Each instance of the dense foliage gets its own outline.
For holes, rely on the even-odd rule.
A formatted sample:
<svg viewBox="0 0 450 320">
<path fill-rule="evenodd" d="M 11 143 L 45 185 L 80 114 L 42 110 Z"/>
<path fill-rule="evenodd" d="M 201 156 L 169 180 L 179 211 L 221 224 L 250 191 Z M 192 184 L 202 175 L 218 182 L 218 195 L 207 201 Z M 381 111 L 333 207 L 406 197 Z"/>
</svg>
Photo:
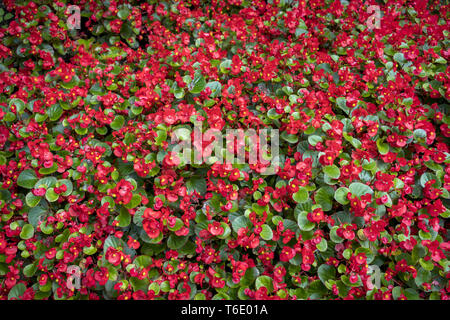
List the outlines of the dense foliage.
<svg viewBox="0 0 450 320">
<path fill-rule="evenodd" d="M 5 0 L 0 14 L 0 299 L 449 299 L 448 231 L 450 170 L 448 101 L 450 97 L 448 34 L 449 8 L 445 1 L 247 0 L 100 1 Z M 190 138 L 199 122 L 206 129 L 279 129 L 281 165 L 275 175 L 264 175 L 265 164 L 185 163 L 172 151 L 176 143 L 171 132 L 182 127 Z M 80 7 L 81 29 L 72 28 L 71 18 L 70 4 Z M 73 265 L 80 271 L 80 288 L 71 287 L 74 281 Z M 194 147 L 203 151 L 211 141 L 194 139 Z M 371 6 L 379 6 L 381 20 L 375 25 Z M 379 287 L 375 286 L 377 267 L 380 271 Z"/>
</svg>

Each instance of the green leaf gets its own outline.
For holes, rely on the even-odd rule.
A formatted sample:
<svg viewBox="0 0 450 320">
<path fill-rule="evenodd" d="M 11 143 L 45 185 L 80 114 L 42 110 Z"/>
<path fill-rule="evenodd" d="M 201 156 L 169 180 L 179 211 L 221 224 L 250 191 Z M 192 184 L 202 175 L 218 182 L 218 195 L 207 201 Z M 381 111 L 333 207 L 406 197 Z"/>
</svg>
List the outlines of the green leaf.
<svg viewBox="0 0 450 320">
<path fill-rule="evenodd" d="M 42 216 L 44 216 L 47 212 L 47 210 L 41 206 L 36 206 L 31 209 L 28 214 L 28 221 L 32 226 L 36 228 Z"/>
<path fill-rule="evenodd" d="M 427 136 L 427 134 L 425 130 L 421 129 L 416 129 L 415 131 L 414 129 L 413 136 L 416 141 L 420 139 L 425 139 Z"/>
<path fill-rule="evenodd" d="M 349 193 L 349 189 L 345 187 L 341 187 L 337 189 L 334 195 L 334 199 L 341 204 L 343 204 L 344 205 L 349 203 L 349 201 L 347 198 L 347 194 Z"/>
<path fill-rule="evenodd" d="M 251 286 L 259 275 L 260 274 L 257 268 L 255 267 L 251 268 L 248 268 L 245 273 L 240 282 L 239 281 L 239 286 L 243 287 L 247 287 Z"/>
<path fill-rule="evenodd" d="M 158 130 L 157 133 L 157 137 L 155 138 L 155 142 L 157 145 L 161 145 L 162 143 L 162 142 L 166 141 L 167 137 L 167 132 L 164 130 Z"/>
<path fill-rule="evenodd" d="M 349 135 L 345 132 L 343 134 L 344 139 L 350 143 L 354 148 L 359 149 L 361 146 L 362 145 L 360 141 L 357 139 Z"/>
<path fill-rule="evenodd" d="M 17 284 L 12 288 L 8 294 L 8 298 L 9 300 L 13 299 L 17 299 L 24 294 L 26 290 L 26 286 L 22 283 L 18 283 L 20 284 Z"/>
<path fill-rule="evenodd" d="M 227 59 L 226 59 L 222 62 L 221 63 L 219 67 L 221 73 L 229 73 L 229 70 L 231 66 L 232 62 L 231 60 Z"/>
<path fill-rule="evenodd" d="M 25 240 L 30 239 L 34 236 L 34 227 L 30 224 L 25 224 L 22 228 L 20 235 L 20 238 Z"/>
<path fill-rule="evenodd" d="M 181 99 L 183 98 L 185 94 L 184 89 L 177 86 L 174 90 L 174 95 L 176 99 Z"/>
<path fill-rule="evenodd" d="M 420 300 L 420 297 L 417 291 L 411 288 L 408 288 L 404 290 L 404 294 L 408 300 Z"/>
<path fill-rule="evenodd" d="M 197 94 L 201 92 L 205 89 L 206 85 L 206 82 L 203 76 L 200 72 L 197 72 L 194 77 L 193 81 L 189 84 L 189 91 L 194 94 Z"/>
<path fill-rule="evenodd" d="M 55 186 L 57 182 L 57 179 L 54 177 L 47 177 L 40 179 L 35 183 L 34 188 L 43 188 L 47 189 Z"/>
<path fill-rule="evenodd" d="M 188 140 L 191 136 L 191 132 L 192 132 L 190 128 L 180 127 L 174 129 L 173 134 L 180 140 L 184 141 Z"/>
<path fill-rule="evenodd" d="M 39 173 L 43 175 L 46 175 L 56 172 L 58 168 L 58 166 L 56 162 L 54 162 L 52 166 L 49 168 L 47 168 L 43 167 L 39 169 Z"/>
<path fill-rule="evenodd" d="M 31 189 L 35 186 L 35 184 L 38 180 L 38 179 L 34 171 L 34 170 L 29 169 L 21 172 L 17 180 L 17 184 L 22 187 L 24 188 Z"/>
<path fill-rule="evenodd" d="M 202 177 L 191 177 L 186 183 L 186 187 L 189 194 L 193 194 L 192 193 L 194 190 L 201 195 L 201 196 L 205 194 L 207 190 L 206 181 L 206 179 Z"/>
<path fill-rule="evenodd" d="M 110 235 L 105 241 L 103 247 L 104 253 L 106 253 L 108 248 L 111 247 L 118 249 L 119 247 L 123 247 L 125 244 L 122 239 L 120 239 L 114 236 Z"/>
<path fill-rule="evenodd" d="M 188 236 L 177 236 L 173 234 L 171 234 L 168 239 L 167 244 L 167 246 L 171 249 L 175 250 L 179 249 L 185 245 L 188 240 Z"/>
<path fill-rule="evenodd" d="M 297 220 L 299 228 L 304 231 L 309 231 L 315 228 L 315 224 L 307 219 L 307 214 L 309 214 L 305 211 L 303 211 L 299 213 Z"/>
<path fill-rule="evenodd" d="M 9 270 L 6 264 L 2 263 L 0 263 L 0 276 L 2 276 L 6 275 L 9 271 Z"/>
<path fill-rule="evenodd" d="M 160 292 L 160 286 L 157 282 L 153 282 L 149 285 L 148 290 L 151 290 L 155 292 L 155 295 L 158 295 Z"/>
<path fill-rule="evenodd" d="M 360 197 L 363 195 L 368 194 L 373 194 L 373 189 L 368 186 L 364 184 L 357 182 L 355 182 L 350 184 L 349 189 L 352 195 Z"/>
<path fill-rule="evenodd" d="M 134 264 L 139 268 L 145 268 L 149 266 L 152 262 L 152 258 L 150 256 L 142 255 L 136 258 L 135 257 Z"/>
<path fill-rule="evenodd" d="M 143 218 L 143 214 L 145 210 L 145 207 L 142 207 L 138 208 L 133 216 L 133 223 L 140 227 L 142 227 Z M 103 201 L 104 197 L 102 200 Z"/>
<path fill-rule="evenodd" d="M 325 264 L 322 264 L 318 269 L 318 275 L 320 280 L 325 284 L 326 281 L 330 280 L 334 280 L 336 276 L 336 270 L 333 266 Z"/>
<path fill-rule="evenodd" d="M 10 112 L 7 112 L 3 119 L 3 120 L 7 122 L 11 122 L 15 120 L 16 118 L 15 114 L 9 111 Z"/>
<path fill-rule="evenodd" d="M 149 280 L 145 278 L 143 279 L 139 279 L 135 277 L 130 277 L 130 282 L 132 286 L 132 288 L 136 291 L 140 290 L 145 291 L 147 290 L 149 284 Z"/>
<path fill-rule="evenodd" d="M 345 240 L 344 239 L 340 237 L 336 234 L 336 230 L 340 227 L 335 226 L 331 228 L 330 233 L 330 239 L 335 243 L 341 243 Z"/>
<path fill-rule="evenodd" d="M 138 194 L 133 194 L 132 198 L 129 203 L 123 206 L 128 209 L 132 209 L 139 205 L 141 203 L 142 199 L 142 197 Z"/>
<path fill-rule="evenodd" d="M 338 179 L 340 176 L 340 170 L 337 166 L 333 164 L 334 165 L 326 166 L 323 169 L 323 170 L 327 175 L 334 179 Z"/>
<path fill-rule="evenodd" d="M 10 109 L 13 105 L 17 108 L 16 109 L 17 114 L 22 114 L 25 109 L 26 104 L 25 103 L 23 100 L 16 98 L 14 98 L 10 100 L 9 105 Z"/>
<path fill-rule="evenodd" d="M 127 227 L 131 222 L 131 216 L 127 209 L 123 208 L 122 208 L 119 215 L 116 219 L 119 223 L 119 227 Z"/>
<path fill-rule="evenodd" d="M 293 134 L 287 134 L 286 131 L 283 131 L 281 135 L 281 138 L 286 141 L 292 144 L 294 144 L 298 142 L 298 136 Z"/>
<path fill-rule="evenodd" d="M 400 298 L 401 292 L 401 287 L 397 286 L 392 289 L 392 295 L 394 300 L 398 300 L 399 296 Z"/>
<path fill-rule="evenodd" d="M 324 187 L 319 188 L 314 197 L 315 200 L 318 205 L 319 203 L 323 210 L 324 211 L 330 211 L 332 208 L 332 202 L 334 193 L 334 189 L 333 188 L 328 186 L 324 186 Z"/>
<path fill-rule="evenodd" d="M 346 98 L 344 97 L 340 97 L 336 98 L 336 105 L 347 114 L 349 114 L 350 110 L 347 106 L 346 103 Z"/>
<path fill-rule="evenodd" d="M 125 118 L 121 115 L 117 115 L 113 121 L 111 122 L 110 126 L 112 129 L 117 131 L 121 129 L 123 126 L 125 122 Z"/>
<path fill-rule="evenodd" d="M 424 270 L 431 271 L 434 269 L 434 265 L 432 261 L 429 260 L 427 261 L 422 258 L 420 258 L 419 261 L 420 264 Z"/>
<path fill-rule="evenodd" d="M 92 255 L 96 253 L 97 252 L 97 248 L 96 247 L 91 245 L 90 247 L 83 247 L 83 253 L 87 255 Z"/>
<path fill-rule="evenodd" d="M 393 59 L 395 61 L 402 64 L 406 61 L 403 53 L 399 52 L 398 52 L 394 54 Z"/>
<path fill-rule="evenodd" d="M 47 225 L 47 222 L 45 222 L 40 225 L 40 227 L 41 231 L 45 234 L 51 234 L 54 230 L 54 229 L 51 225 Z"/>
<path fill-rule="evenodd" d="M 57 185 L 58 187 L 64 184 L 65 185 L 67 189 L 66 191 L 61 194 L 64 196 L 70 196 L 73 191 L 73 185 L 71 181 L 67 179 L 60 179 L 59 181 L 58 179 Z"/>
<path fill-rule="evenodd" d="M 278 119 L 282 117 L 282 114 L 278 114 L 275 109 L 276 108 L 274 108 L 270 109 L 267 113 L 267 115 L 270 119 L 274 120 Z"/>
<path fill-rule="evenodd" d="M 217 81 L 207 82 L 206 88 L 210 88 L 212 92 L 210 96 L 211 98 L 215 98 L 220 96 L 221 94 L 222 86 L 220 82 Z M 194 79 L 195 81 L 195 78 Z"/>
<path fill-rule="evenodd" d="M 134 33 L 131 27 L 128 22 L 124 22 L 121 28 L 121 32 L 120 33 L 121 37 L 122 37 L 127 40 L 130 38 L 132 38 L 134 35 Z"/>
<path fill-rule="evenodd" d="M 122 8 L 118 11 L 117 16 L 122 20 L 126 20 L 128 17 L 130 13 L 129 9 L 127 7 L 123 7 L 125 8 Z"/>
<path fill-rule="evenodd" d="M 25 266 L 25 268 L 23 270 L 23 274 L 27 277 L 32 277 L 35 273 L 37 270 L 38 265 L 37 262 L 35 262 Z"/>
<path fill-rule="evenodd" d="M 427 182 L 434 179 L 436 180 L 434 175 L 428 172 L 426 172 L 422 174 L 420 178 L 420 185 L 424 188 Z"/>
<path fill-rule="evenodd" d="M 63 112 L 63 110 L 59 104 L 55 104 L 46 110 L 46 112 L 49 117 L 51 121 L 57 121 L 61 116 Z"/>
<path fill-rule="evenodd" d="M 343 253 L 343 257 L 348 260 L 351 258 L 353 252 L 352 249 L 348 248 L 344 250 Z"/>
<path fill-rule="evenodd" d="M 224 230 L 224 233 L 221 235 L 216 236 L 220 239 L 227 239 L 231 233 L 231 229 L 230 229 L 229 225 L 223 222 L 221 222 L 221 226 Z"/>
<path fill-rule="evenodd" d="M 268 276 L 263 275 L 258 277 L 257 277 L 255 282 L 255 286 L 257 290 L 263 287 L 267 288 L 268 293 L 271 293 L 273 290 L 273 280 L 272 278 Z"/>
<path fill-rule="evenodd" d="M 37 206 L 41 200 L 42 198 L 38 196 L 35 196 L 31 193 L 33 192 L 28 192 L 26 196 L 25 201 L 28 206 L 32 208 Z"/>
<path fill-rule="evenodd" d="M 314 294 L 316 297 L 315 299 L 327 293 L 327 289 L 321 281 L 322 280 L 315 280 L 310 283 L 308 290 L 308 292 L 310 296 Z"/>
<path fill-rule="evenodd" d="M 245 216 L 243 215 L 236 218 L 232 221 L 232 229 L 236 232 L 238 232 L 239 229 L 252 226 L 250 220 Z"/>
<path fill-rule="evenodd" d="M 54 188 L 48 188 L 45 194 L 45 198 L 50 202 L 54 202 L 58 200 L 59 199 L 59 195 L 55 193 Z"/>
<path fill-rule="evenodd" d="M 423 283 L 427 283 L 431 282 L 431 275 L 430 271 L 426 270 L 422 268 L 419 268 L 416 278 L 414 280 L 416 284 L 419 288 L 421 288 Z"/>
<path fill-rule="evenodd" d="M 176 218 L 176 219 L 174 227 L 169 227 L 167 228 L 171 231 L 176 231 L 180 229 L 184 226 L 184 224 L 180 218 Z"/>
<path fill-rule="evenodd" d="M 325 238 L 322 238 L 320 243 L 317 244 L 317 248 L 320 252 L 324 252 L 326 251 L 328 247 L 327 242 Z"/>
<path fill-rule="evenodd" d="M 267 241 L 270 240 L 272 240 L 273 236 L 273 232 L 271 228 L 266 224 L 264 224 L 260 227 L 262 227 L 262 230 L 260 234 L 261 238 Z"/>
<path fill-rule="evenodd" d="M 298 203 L 304 203 L 309 199 L 309 195 L 307 189 L 304 187 L 299 187 L 299 190 L 295 193 L 293 195 L 293 199 Z"/>
</svg>

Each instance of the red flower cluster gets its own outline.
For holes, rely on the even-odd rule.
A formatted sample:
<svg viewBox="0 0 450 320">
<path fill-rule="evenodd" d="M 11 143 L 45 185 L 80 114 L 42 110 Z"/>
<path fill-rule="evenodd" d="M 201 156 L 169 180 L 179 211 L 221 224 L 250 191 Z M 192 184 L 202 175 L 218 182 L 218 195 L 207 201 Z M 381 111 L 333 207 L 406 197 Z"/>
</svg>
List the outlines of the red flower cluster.
<svg viewBox="0 0 450 320">
<path fill-rule="evenodd" d="M 450 278 L 448 228 L 450 189 L 450 79 L 448 39 L 449 7 L 444 1 L 394 1 L 322 0 L 288 1 L 274 0 L 76 1 L 82 15 L 80 30 L 72 26 L 68 2 L 4 0 L 0 6 L 0 299 L 330 299 L 449 299 Z M 214 155 L 217 138 L 209 133 L 220 132 L 228 139 L 220 154 L 237 156 L 241 149 L 247 160 L 263 149 L 263 142 L 246 135 L 249 131 L 277 130 L 278 136 L 267 140 L 269 146 L 279 140 L 277 165 L 270 171 L 270 161 L 206 161 Z M 182 142 L 189 147 L 177 153 Z"/>
</svg>

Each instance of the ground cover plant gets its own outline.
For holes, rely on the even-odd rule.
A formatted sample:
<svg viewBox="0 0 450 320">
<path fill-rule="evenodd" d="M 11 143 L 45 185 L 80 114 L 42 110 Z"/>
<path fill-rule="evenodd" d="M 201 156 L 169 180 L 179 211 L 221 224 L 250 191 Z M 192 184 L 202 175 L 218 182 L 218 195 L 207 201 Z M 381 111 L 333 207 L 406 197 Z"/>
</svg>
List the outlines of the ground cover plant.
<svg viewBox="0 0 450 320">
<path fill-rule="evenodd" d="M 3 0 L 0 15 L 0 299 L 385 299 L 449 299 L 448 229 L 450 178 L 449 123 L 449 8 L 445 1 L 269 0 L 104 1 L 96 0 L 51 1 Z M 279 134 L 279 164 L 274 174 L 268 174 L 266 162 L 248 163 L 206 162 L 203 157 L 211 154 L 212 137 L 194 135 L 200 126 L 202 134 L 211 128 L 221 132 L 233 129 L 276 130 Z M 192 149 L 200 152 L 200 161 L 190 161 L 173 150 L 182 141 L 192 141 Z M 223 147 L 232 154 L 244 146 L 248 160 L 253 152 L 245 136 Z"/>
</svg>

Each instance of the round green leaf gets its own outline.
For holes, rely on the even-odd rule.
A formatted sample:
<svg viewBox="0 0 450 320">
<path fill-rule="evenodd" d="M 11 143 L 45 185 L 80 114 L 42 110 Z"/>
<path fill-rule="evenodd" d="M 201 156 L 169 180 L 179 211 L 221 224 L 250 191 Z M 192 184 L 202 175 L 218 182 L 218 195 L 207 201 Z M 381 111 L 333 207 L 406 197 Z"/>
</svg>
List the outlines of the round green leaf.
<svg viewBox="0 0 450 320">
<path fill-rule="evenodd" d="M 333 164 L 334 165 L 326 166 L 323 169 L 324 173 L 328 175 L 330 177 L 334 179 L 338 179 L 340 176 L 340 170 L 337 166 Z"/>
<path fill-rule="evenodd" d="M 29 169 L 21 172 L 17 180 L 17 184 L 22 187 L 24 188 L 31 189 L 33 188 L 38 180 L 38 179 L 34 171 L 34 170 Z"/>
<path fill-rule="evenodd" d="M 54 188 L 48 188 L 45 194 L 45 198 L 50 202 L 54 202 L 58 200 L 59 199 L 59 195 L 55 193 Z"/>
<path fill-rule="evenodd" d="M 117 14 L 118 17 L 122 20 L 126 20 L 130 13 L 129 9 L 127 7 L 123 7 L 125 8 L 120 9 Z"/>
<path fill-rule="evenodd" d="M 273 279 L 268 276 L 263 275 L 258 277 L 257 277 L 255 282 L 255 286 L 257 290 L 263 287 L 267 288 L 267 289 L 270 294 L 273 290 Z"/>
<path fill-rule="evenodd" d="M 273 236 L 273 232 L 271 228 L 266 224 L 264 224 L 260 227 L 262 227 L 262 232 L 260 234 L 261 238 L 267 241 L 272 240 Z"/>
<path fill-rule="evenodd" d="M 336 276 L 336 270 L 333 266 L 325 264 L 322 264 L 318 269 L 318 275 L 320 280 L 325 284 L 325 282 L 331 279 L 333 279 L 334 280 Z"/>
<path fill-rule="evenodd" d="M 168 239 L 167 244 L 167 246 L 171 249 L 175 249 L 173 250 L 179 249 L 185 245 L 188 239 L 188 237 L 186 236 L 177 236 L 173 234 L 171 234 Z"/>
<path fill-rule="evenodd" d="M 121 115 L 117 115 L 114 120 L 110 123 L 110 127 L 114 130 L 120 130 L 123 126 L 125 122 L 125 118 Z"/>
<path fill-rule="evenodd" d="M 323 211 L 330 211 L 332 208 L 332 202 L 334 193 L 334 189 L 332 187 L 327 186 L 319 188 L 314 197 L 315 200 L 317 204 L 320 204 L 321 208 L 322 206 Z"/>
<path fill-rule="evenodd" d="M 307 219 L 307 214 L 309 214 L 305 211 L 303 211 L 299 213 L 297 220 L 299 228 L 304 231 L 309 231 L 315 228 L 315 224 Z"/>
<path fill-rule="evenodd" d="M 367 185 L 363 184 L 359 182 L 354 182 L 350 184 L 349 189 L 352 195 L 360 197 L 363 195 L 368 194 L 373 194 L 373 190 Z"/>
<path fill-rule="evenodd" d="M 349 203 L 349 201 L 347 198 L 347 194 L 349 193 L 349 189 L 345 187 L 341 187 L 337 189 L 334 195 L 334 199 L 341 204 L 343 204 L 344 205 Z"/>
<path fill-rule="evenodd" d="M 206 85 L 206 82 L 202 74 L 198 72 L 194 77 L 194 78 L 190 84 L 189 85 L 189 91 L 194 94 L 197 94 L 201 92 L 205 89 Z"/>
<path fill-rule="evenodd" d="M 12 288 L 8 294 L 8 298 L 9 300 L 13 299 L 17 299 L 24 294 L 26 290 L 26 286 L 22 283 L 18 283 L 20 284 L 17 284 Z"/>
<path fill-rule="evenodd" d="M 61 194 L 64 196 L 70 196 L 73 191 L 73 185 L 71 181 L 67 179 L 61 179 L 59 180 L 58 181 L 57 186 L 60 186 L 64 184 L 66 187 L 67 188 L 66 191 Z"/>
<path fill-rule="evenodd" d="M 34 235 L 34 227 L 30 224 L 25 224 L 22 228 L 20 235 L 20 238 L 26 240 L 32 238 Z"/>
<path fill-rule="evenodd" d="M 41 200 L 41 197 L 33 195 L 32 192 L 28 192 L 26 196 L 25 201 L 28 206 L 32 208 L 38 205 Z"/>
<path fill-rule="evenodd" d="M 327 243 L 326 239 L 322 238 L 321 242 L 317 244 L 317 249 L 322 252 L 325 252 L 326 251 L 328 246 Z"/>
<path fill-rule="evenodd" d="M 307 189 L 304 187 L 300 187 L 298 191 L 297 192 L 293 194 L 293 199 L 298 203 L 304 203 L 309 199 L 309 195 Z"/>
<path fill-rule="evenodd" d="M 57 179 L 54 177 L 47 177 L 40 179 L 35 183 L 34 188 L 43 188 L 47 189 L 55 186 L 57 182 Z"/>
<path fill-rule="evenodd" d="M 19 114 L 23 113 L 24 110 L 26 105 L 24 101 L 18 98 L 14 98 L 10 100 L 9 104 L 10 108 L 14 105 L 16 108 L 16 112 Z"/>
</svg>

